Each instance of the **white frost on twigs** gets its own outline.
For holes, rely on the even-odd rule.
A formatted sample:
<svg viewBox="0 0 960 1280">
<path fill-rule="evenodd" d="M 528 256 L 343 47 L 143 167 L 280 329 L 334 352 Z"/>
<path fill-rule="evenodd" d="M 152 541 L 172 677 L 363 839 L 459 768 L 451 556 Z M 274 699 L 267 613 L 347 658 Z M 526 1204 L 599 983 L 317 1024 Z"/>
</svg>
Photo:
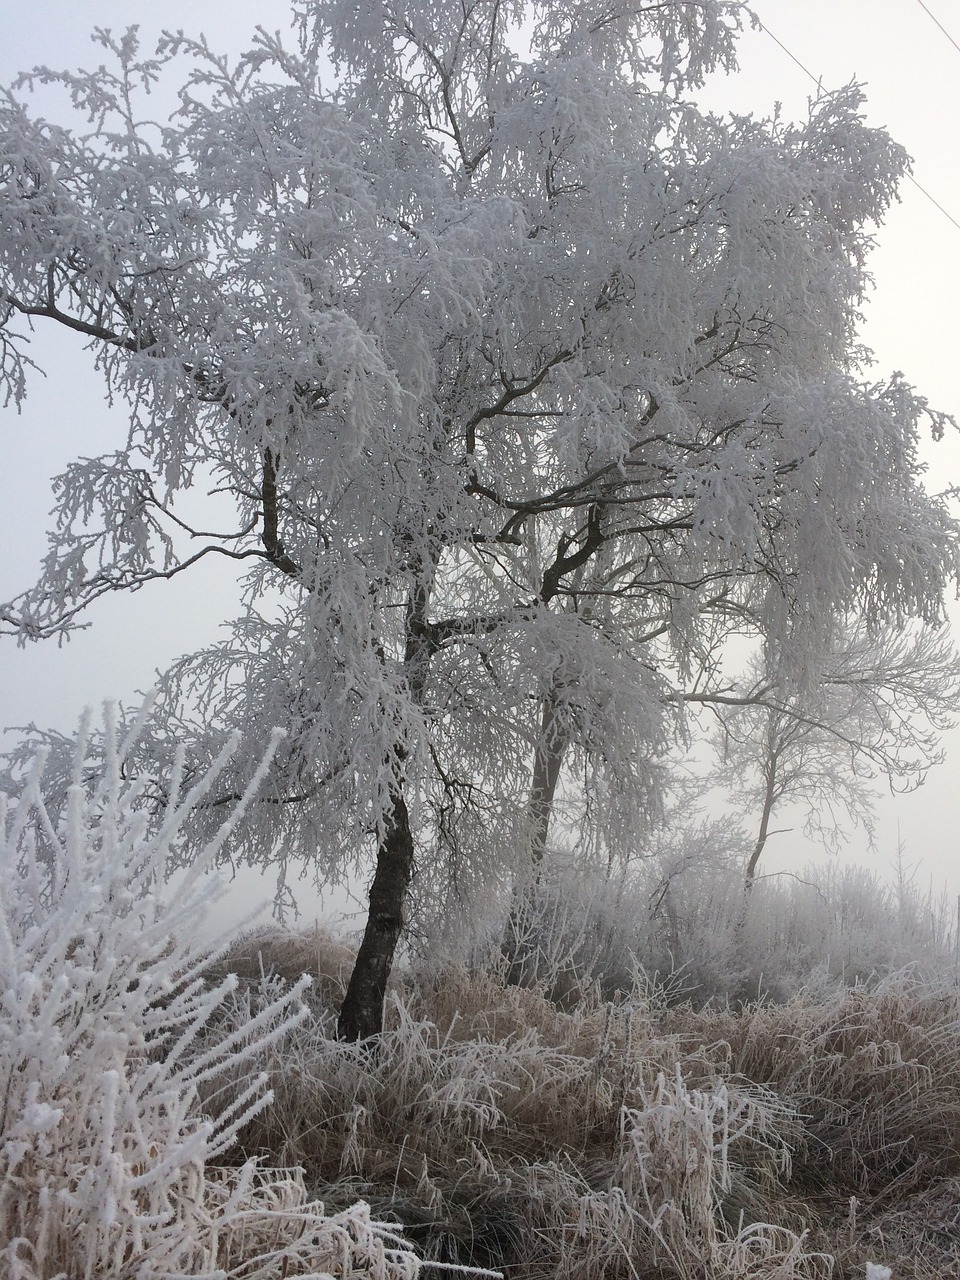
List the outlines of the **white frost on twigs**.
<svg viewBox="0 0 960 1280">
<path fill-rule="evenodd" d="M 83 782 L 91 722 L 86 715 L 74 748 L 73 781 L 60 812 L 45 796 L 42 753 L 14 799 L 0 793 L 0 1235 L 3 1274 L 22 1280 L 57 1274 L 104 1278 L 126 1275 L 130 1256 L 138 1258 L 138 1276 L 227 1277 L 240 1267 L 243 1277 L 275 1277 L 280 1250 L 308 1272 L 347 1276 L 368 1269 L 390 1279 L 414 1276 L 418 1263 L 392 1231 L 371 1222 L 365 1205 L 333 1218 L 307 1199 L 296 1171 L 260 1170 L 252 1160 L 235 1170 L 217 1170 L 210 1162 L 234 1143 L 242 1126 L 271 1102 L 267 1077 L 253 1071 L 253 1059 L 307 1016 L 301 996 L 309 980 L 306 976 L 242 1024 L 217 1035 L 216 1016 L 237 983 L 232 976 L 215 985 L 204 981 L 203 968 L 213 955 L 197 943 L 203 920 L 221 887 L 205 874 L 233 819 L 196 856 L 193 871 L 164 893 L 169 860 L 178 845 L 190 845 L 190 818 L 238 744 L 229 741 L 215 765 L 180 795 L 181 761 L 175 761 L 165 804 L 149 803 L 130 763 L 137 735 L 120 740 L 114 708 L 106 709 L 102 769 Z M 225 1110 L 203 1113 L 198 1088 L 228 1072 L 235 1085 Z M 242 809 L 259 780 L 259 772 L 236 808 Z"/>
</svg>

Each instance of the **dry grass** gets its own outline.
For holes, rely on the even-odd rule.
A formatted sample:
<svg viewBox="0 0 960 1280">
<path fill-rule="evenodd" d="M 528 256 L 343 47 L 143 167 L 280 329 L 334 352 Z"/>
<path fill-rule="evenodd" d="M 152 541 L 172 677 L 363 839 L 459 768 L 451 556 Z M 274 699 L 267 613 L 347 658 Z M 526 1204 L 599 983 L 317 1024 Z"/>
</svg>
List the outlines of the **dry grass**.
<svg viewBox="0 0 960 1280">
<path fill-rule="evenodd" d="M 875 1207 L 897 1202 L 960 1170 L 960 1009 L 955 985 L 920 980 L 908 971 L 886 978 L 874 988 L 855 987 L 812 998 L 802 992 L 782 1006 L 762 1006 L 742 1011 L 667 1016 L 668 1025 L 719 1044 L 717 1067 L 765 1084 L 804 1116 L 804 1144 L 794 1161 L 794 1180 L 810 1195 L 858 1197 Z"/>
<path fill-rule="evenodd" d="M 878 1215 L 872 1217 L 858 1230 L 856 1211 L 852 1216 L 852 1230 L 840 1239 L 838 1251 L 841 1257 L 850 1258 L 851 1274 L 858 1274 L 855 1269 L 856 1259 L 865 1253 L 886 1258 L 897 1280 L 940 1280 L 960 1276 L 960 1179 L 950 1178 L 928 1187 Z"/>
<path fill-rule="evenodd" d="M 719 1009 L 667 1008 L 639 995 L 608 1004 L 594 994 L 563 1012 L 539 991 L 506 986 L 494 966 L 473 971 L 456 964 L 398 982 L 390 1000 L 387 1028 L 377 1051 L 334 1041 L 331 1008 L 321 1001 L 309 1026 L 293 1031 L 263 1065 L 272 1077 L 276 1105 L 253 1120 L 243 1138 L 243 1152 L 303 1167 L 309 1193 L 337 1207 L 363 1198 L 383 1219 L 397 1221 L 427 1259 L 502 1269 L 513 1280 L 669 1280 L 863 1277 L 867 1261 L 894 1266 L 896 1279 L 958 1274 L 950 1229 L 960 1213 L 960 1028 L 956 990 L 902 973 L 868 988 L 800 993 L 782 1005 Z M 293 941 L 286 962 L 281 939 L 271 939 L 272 968 L 290 976 L 308 950 L 330 975 L 342 969 L 342 944 Z M 242 1017 L 263 997 L 255 983 L 246 990 Z"/>
</svg>

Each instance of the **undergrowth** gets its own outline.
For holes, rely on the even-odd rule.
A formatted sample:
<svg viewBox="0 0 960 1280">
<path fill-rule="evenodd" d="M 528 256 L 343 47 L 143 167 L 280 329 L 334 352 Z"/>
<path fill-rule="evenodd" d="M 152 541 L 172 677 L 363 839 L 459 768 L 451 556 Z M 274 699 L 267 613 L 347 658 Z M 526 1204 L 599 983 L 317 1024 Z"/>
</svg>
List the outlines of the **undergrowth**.
<svg viewBox="0 0 960 1280">
<path fill-rule="evenodd" d="M 275 935 L 245 941 L 244 955 L 259 954 L 264 976 L 245 984 L 235 1009 L 241 1022 L 290 977 L 308 953 L 326 975 L 323 998 L 313 997 L 312 1016 L 264 1055 L 276 1095 L 274 1107 L 250 1120 L 240 1149 L 303 1167 L 310 1194 L 340 1205 L 362 1197 L 382 1219 L 398 1221 L 426 1258 L 499 1269 L 515 1280 L 722 1280 L 863 1277 L 867 1263 L 926 1280 L 960 1274 L 960 1014 L 955 983 L 904 969 L 865 985 L 802 988 L 782 1003 L 670 1004 L 648 986 L 607 1001 L 592 987 L 561 1009 L 545 990 L 507 985 L 499 963 L 412 966 L 393 986 L 384 1036 L 377 1047 L 337 1044 L 332 1013 L 344 955 L 340 941 Z"/>
<path fill-rule="evenodd" d="M 172 762 L 161 812 L 125 774 L 132 736 L 122 743 L 108 718 L 103 773 L 89 773 L 82 731 L 64 810 L 55 812 L 44 796 L 42 758 L 14 801 L 0 797 L 0 1258 L 9 1280 L 283 1280 L 294 1276 L 410 1280 L 423 1268 L 495 1269 L 511 1280 L 822 1280 L 860 1277 L 931 1280 L 960 1275 L 960 1004 L 950 931 L 901 888 L 900 919 L 883 932 L 875 884 L 854 886 L 813 917 L 779 913 L 778 949 L 761 946 L 762 915 L 730 930 L 737 899 L 710 890 L 710 923 L 691 912 L 683 942 L 677 878 L 666 923 L 672 945 L 715 937 L 718 968 L 690 987 L 695 950 L 669 972 L 644 968 L 642 946 L 653 946 L 664 923 L 655 908 L 633 921 L 623 891 L 580 899 L 544 885 L 544 909 L 526 942 L 534 959 L 527 986 L 514 985 L 503 941 L 413 959 L 394 980 L 380 1040 L 350 1045 L 335 1040 L 335 1017 L 353 955 L 342 938 L 265 932 L 226 946 L 198 942 L 212 893 L 202 874 L 229 833 L 231 818 L 187 873 L 169 882 L 166 869 L 188 835 L 188 818 L 230 751 L 187 790 L 181 757 Z M 847 952 L 840 968 L 826 962 L 802 985 L 803 938 Z M 743 973 L 780 966 L 780 981 L 752 1000 Z M 914 967 L 895 968 L 911 940 L 922 944 Z"/>
<path fill-rule="evenodd" d="M 0 1270 L 6 1280 L 273 1280 L 291 1276 L 412 1280 L 420 1264 L 408 1246 L 359 1202 L 330 1210 L 309 1196 L 302 1171 L 270 1160 L 231 1159 L 238 1133 L 270 1105 L 269 1080 L 259 1069 L 309 1016 L 302 998 L 309 978 L 260 994 L 248 1018 L 237 1017 L 236 977 L 203 978 L 218 950 L 197 942 L 217 890 L 203 876 L 258 779 L 190 871 L 171 884 L 165 877 L 191 814 L 231 752 L 230 743 L 206 775 L 185 786 L 182 755 L 172 762 L 164 811 L 145 805 L 142 785 L 128 777 L 128 758 L 136 733 L 120 741 L 114 716 L 108 712 L 103 771 L 88 775 L 86 724 L 78 737 L 65 807 L 47 803 L 41 755 L 14 800 L 0 794 Z"/>
</svg>

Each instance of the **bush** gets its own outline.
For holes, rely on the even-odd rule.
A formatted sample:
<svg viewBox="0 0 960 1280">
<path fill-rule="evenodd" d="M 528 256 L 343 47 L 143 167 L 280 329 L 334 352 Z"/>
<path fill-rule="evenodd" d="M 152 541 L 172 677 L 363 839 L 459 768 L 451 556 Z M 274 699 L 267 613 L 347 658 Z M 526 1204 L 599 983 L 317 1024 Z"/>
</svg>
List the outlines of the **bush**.
<svg viewBox="0 0 960 1280">
<path fill-rule="evenodd" d="M 948 902 L 920 892 L 906 876 L 891 888 L 876 874 L 859 867 L 812 866 L 798 874 L 758 878 L 745 910 L 742 869 L 726 860 L 712 859 L 707 848 L 702 859 L 676 865 L 653 859 L 616 878 L 575 864 L 551 868 L 524 905 L 525 938 L 511 940 L 524 952 L 525 981 L 536 983 L 566 1008 L 595 988 L 607 999 L 628 996 L 639 984 L 667 1003 L 784 1001 L 815 983 L 825 991 L 860 984 L 873 985 L 907 967 L 932 980 L 957 976 L 957 940 Z"/>
<path fill-rule="evenodd" d="M 217 944 L 199 945 L 206 913 L 219 888 L 205 873 L 258 782 L 257 778 L 216 837 L 172 887 L 164 883 L 168 867 L 189 839 L 188 822 L 236 744 L 230 742 L 209 772 L 182 795 L 183 759 L 173 760 L 162 805 L 147 805 L 143 785 L 125 778 L 134 738 L 119 742 L 114 715 L 107 713 L 103 771 L 83 781 L 90 723 L 83 724 L 74 750 L 73 777 L 60 813 L 44 794 L 44 756 L 38 757 L 16 800 L 0 795 L 0 1256 L 8 1280 L 231 1276 L 251 1280 L 307 1274 L 413 1276 L 419 1264 L 390 1230 L 373 1222 L 364 1204 L 332 1217 L 307 1199 L 299 1170 L 261 1168 L 253 1158 L 232 1169 L 216 1165 L 243 1129 L 272 1099 L 253 1062 L 300 1023 L 307 1012 L 301 997 L 309 978 L 279 992 L 245 1020 L 225 1017 L 237 979 L 205 982 L 204 970 L 217 955 Z"/>
</svg>

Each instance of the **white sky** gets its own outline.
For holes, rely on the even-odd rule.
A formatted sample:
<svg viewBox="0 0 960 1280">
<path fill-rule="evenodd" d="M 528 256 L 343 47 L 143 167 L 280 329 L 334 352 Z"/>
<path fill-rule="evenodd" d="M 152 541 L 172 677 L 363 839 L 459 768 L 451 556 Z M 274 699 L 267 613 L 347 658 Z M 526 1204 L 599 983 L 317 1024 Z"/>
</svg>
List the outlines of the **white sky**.
<svg viewBox="0 0 960 1280">
<path fill-rule="evenodd" d="M 867 86 L 867 119 L 886 126 L 913 156 L 915 178 L 960 223 L 960 52 L 916 0 L 755 0 L 754 9 L 769 31 L 828 89 L 857 78 Z M 171 583 L 146 588 L 136 596 L 104 600 L 90 612 L 91 628 L 59 650 L 46 644 L 19 651 L 8 639 L 0 643 L 0 726 L 35 722 L 69 729 L 84 706 L 150 686 L 156 668 L 215 637 L 218 623 L 233 616 L 233 598 L 222 562 Z M 49 378 L 35 379 L 22 414 L 0 409 L 0 599 L 28 586 L 45 546 L 46 515 L 51 504 L 49 479 L 76 455 L 95 455 L 121 441 L 125 422 L 103 406 L 100 382 L 77 353 L 75 335 L 41 335 L 34 351 Z M 901 200 L 880 232 L 872 266 L 877 286 L 863 334 L 876 353 L 878 377 L 898 368 L 935 406 L 960 415 L 957 307 L 960 299 L 960 231 L 913 186 L 905 183 Z M 148 49 L 162 27 L 207 35 L 213 48 L 237 52 L 258 23 L 272 30 L 288 25 L 285 0 L 208 0 L 202 7 L 184 0 L 84 0 L 0 0 L 0 84 L 38 63 L 59 67 L 94 66 L 101 60 L 87 38 L 95 25 L 121 30 L 137 22 Z M 876 866 L 888 869 L 901 834 L 909 861 L 920 863 L 920 875 L 960 896 L 960 779 L 960 729 L 946 740 L 947 760 L 916 795 L 884 804 Z M 765 31 L 749 31 L 740 43 L 740 75 L 713 81 L 700 98 L 711 109 L 766 115 L 779 100 L 787 117 L 800 116 L 815 85 Z M 928 451 L 928 485 L 938 490 L 960 482 L 959 437 Z M 766 869 L 805 860 L 809 852 L 797 836 L 770 845 Z M 927 7 L 960 43 L 960 0 L 927 0 Z M 850 857 L 867 862 L 865 848 L 854 842 Z M 45 99 L 45 111 L 56 119 L 55 108 Z"/>
</svg>

